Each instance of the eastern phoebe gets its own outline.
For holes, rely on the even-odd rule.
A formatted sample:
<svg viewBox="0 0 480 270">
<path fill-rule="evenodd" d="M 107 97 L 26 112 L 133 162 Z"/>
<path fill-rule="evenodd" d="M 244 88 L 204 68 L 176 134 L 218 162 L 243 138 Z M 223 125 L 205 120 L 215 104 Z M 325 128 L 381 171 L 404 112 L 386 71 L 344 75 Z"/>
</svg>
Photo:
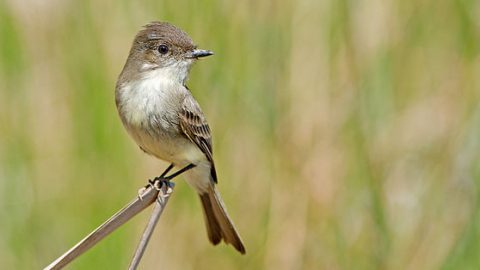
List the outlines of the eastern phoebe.
<svg viewBox="0 0 480 270">
<path fill-rule="evenodd" d="M 191 66 L 199 58 L 213 55 L 211 51 L 198 49 L 189 36 L 180 29 L 171 24 L 164 22 L 153 22 L 146 25 L 135 37 L 126 63 L 117 81 L 115 95 L 118 112 L 125 128 L 142 150 L 147 153 L 172 164 L 167 171 L 174 167 L 182 168 L 179 172 L 184 173 L 186 181 L 198 192 L 203 208 L 209 240 L 216 246 L 222 239 L 228 244 L 232 244 L 240 253 L 245 254 L 245 249 L 241 239 L 226 211 L 224 204 L 215 186 L 217 178 L 212 153 L 212 143 L 210 129 L 201 108 L 187 87 L 186 83 Z"/>
</svg>

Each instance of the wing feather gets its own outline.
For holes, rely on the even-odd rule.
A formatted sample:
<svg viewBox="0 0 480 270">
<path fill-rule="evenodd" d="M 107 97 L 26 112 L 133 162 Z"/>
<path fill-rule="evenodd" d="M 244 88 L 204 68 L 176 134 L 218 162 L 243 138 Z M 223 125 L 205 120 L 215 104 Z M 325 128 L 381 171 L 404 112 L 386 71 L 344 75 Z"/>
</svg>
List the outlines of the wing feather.
<svg viewBox="0 0 480 270">
<path fill-rule="evenodd" d="M 188 139 L 197 145 L 211 163 L 211 175 L 214 182 L 217 183 L 216 171 L 214 165 L 213 156 L 212 141 L 210 129 L 205 117 L 198 103 L 191 95 L 187 95 L 184 100 L 182 106 L 179 116 L 181 129 Z"/>
</svg>

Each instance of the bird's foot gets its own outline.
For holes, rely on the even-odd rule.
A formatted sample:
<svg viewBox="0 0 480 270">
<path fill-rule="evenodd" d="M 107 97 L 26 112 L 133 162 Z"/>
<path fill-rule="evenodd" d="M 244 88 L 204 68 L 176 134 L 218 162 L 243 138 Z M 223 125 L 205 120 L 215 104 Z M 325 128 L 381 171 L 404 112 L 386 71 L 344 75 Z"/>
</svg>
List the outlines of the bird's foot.
<svg viewBox="0 0 480 270">
<path fill-rule="evenodd" d="M 160 176 L 156 177 L 152 180 L 148 179 L 148 184 L 144 187 L 138 190 L 138 198 L 143 201 L 143 195 L 146 189 L 151 188 L 155 188 L 159 192 L 163 185 L 164 184 L 168 187 L 167 192 L 171 192 L 172 185 L 174 185 L 174 183 L 169 181 L 171 180 L 177 176 L 197 166 L 194 164 L 190 164 L 186 166 L 178 171 L 168 176 L 165 175 L 174 167 L 174 164 L 170 164 L 170 165 Z"/>
<path fill-rule="evenodd" d="M 143 195 L 148 188 L 154 188 L 159 191 L 162 186 L 164 182 L 165 184 L 168 180 L 163 177 L 159 176 L 157 178 L 156 176 L 153 180 L 149 179 L 147 185 L 143 187 L 138 190 L 138 198 L 141 200 L 143 200 Z"/>
</svg>

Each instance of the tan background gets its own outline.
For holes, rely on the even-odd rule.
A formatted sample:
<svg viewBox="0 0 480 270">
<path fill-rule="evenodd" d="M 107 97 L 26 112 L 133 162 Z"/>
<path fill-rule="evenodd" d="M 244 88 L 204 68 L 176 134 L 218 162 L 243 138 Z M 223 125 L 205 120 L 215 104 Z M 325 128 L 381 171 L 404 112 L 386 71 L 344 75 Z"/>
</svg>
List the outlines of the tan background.
<svg viewBox="0 0 480 270">
<path fill-rule="evenodd" d="M 38 269 L 46 265 L 135 196 L 137 189 L 162 171 L 167 165 L 143 154 L 128 137 L 117 116 L 113 96 L 114 86 L 136 31 L 150 20 L 166 20 L 186 30 L 201 47 L 215 51 L 215 55 L 195 65 L 188 84 L 204 109 L 212 128 L 220 188 L 230 213 L 246 243 L 247 256 L 240 256 L 230 247 L 208 244 L 198 200 L 182 180 L 177 180 L 177 186 L 142 262 L 141 269 L 479 269 L 480 206 L 479 202 L 480 156 L 480 42 L 480 1 L 465 0 L 439 1 L 369 0 L 179 1 L 26 1 L 0 0 L 0 264 L 2 269 Z M 145 212 L 76 261 L 68 269 L 126 269 L 149 212 Z"/>
</svg>

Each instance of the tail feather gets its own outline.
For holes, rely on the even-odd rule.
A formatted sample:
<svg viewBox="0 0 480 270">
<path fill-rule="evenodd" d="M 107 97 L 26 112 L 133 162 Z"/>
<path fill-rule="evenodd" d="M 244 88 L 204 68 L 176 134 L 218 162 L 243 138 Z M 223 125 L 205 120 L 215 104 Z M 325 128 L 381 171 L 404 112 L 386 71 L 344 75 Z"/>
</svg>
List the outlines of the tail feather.
<svg viewBox="0 0 480 270">
<path fill-rule="evenodd" d="M 245 248 L 239 235 L 233 223 L 229 217 L 222 199 L 214 186 L 212 185 L 208 188 L 208 192 L 200 195 L 200 198 L 204 209 L 205 221 L 209 240 L 215 245 L 219 243 L 223 239 L 225 243 L 233 245 L 241 254 L 245 254 Z"/>
<path fill-rule="evenodd" d="M 222 240 L 221 229 L 214 214 L 208 194 L 203 194 L 205 195 L 200 195 L 200 199 L 202 203 L 204 211 L 204 217 L 207 230 L 208 237 L 210 241 L 213 245 L 217 245 Z"/>
</svg>

